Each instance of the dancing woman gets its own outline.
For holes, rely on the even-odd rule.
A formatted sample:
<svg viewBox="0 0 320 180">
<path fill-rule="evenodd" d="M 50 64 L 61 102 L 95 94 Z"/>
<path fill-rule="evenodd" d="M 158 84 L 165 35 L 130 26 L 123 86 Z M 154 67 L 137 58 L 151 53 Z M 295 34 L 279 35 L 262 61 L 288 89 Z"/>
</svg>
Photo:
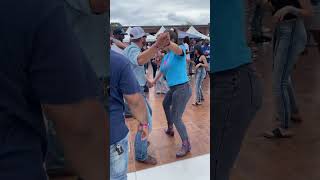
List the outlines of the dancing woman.
<svg viewBox="0 0 320 180">
<path fill-rule="evenodd" d="M 290 137 L 293 135 L 289 130 L 289 121 L 300 122 L 301 120 L 296 102 L 294 90 L 292 84 L 291 74 L 300 54 L 304 50 L 307 40 L 307 36 L 304 24 L 303 17 L 310 16 L 312 15 L 312 8 L 310 0 L 268 0 L 273 9 L 273 14 L 276 24 L 274 33 L 273 54 L 273 92 L 275 99 L 276 115 L 276 119 L 280 121 L 280 125 L 271 131 L 265 133 L 265 137 L 270 138 L 277 138 Z"/>
<path fill-rule="evenodd" d="M 192 91 L 189 83 L 189 79 L 187 75 L 186 63 L 186 51 L 184 45 L 178 46 L 178 35 L 177 30 L 168 30 L 166 31 L 170 37 L 170 44 L 164 49 L 167 53 L 162 60 L 160 67 L 160 72 L 153 81 L 149 82 L 152 86 L 160 79 L 162 75 L 165 75 L 168 85 L 170 89 L 167 93 L 163 101 L 163 106 L 167 120 L 168 128 L 165 133 L 170 136 L 174 136 L 173 126 L 174 124 L 181 138 L 182 142 L 182 146 L 180 150 L 176 153 L 176 157 L 182 157 L 186 155 L 190 152 L 191 148 L 187 131 L 184 123 L 182 120 L 182 116 L 185 110 L 187 104 L 192 95 Z"/>
<path fill-rule="evenodd" d="M 195 80 L 195 92 L 196 94 L 194 103 L 191 105 L 201 105 L 201 102 L 204 100 L 202 88 L 202 83 L 206 75 L 206 70 L 208 67 L 207 59 L 206 58 L 202 51 L 202 50 L 201 46 L 197 45 L 199 46 L 195 46 L 194 50 L 195 58 L 194 62 L 195 64 L 195 69 L 196 73 Z"/>
</svg>

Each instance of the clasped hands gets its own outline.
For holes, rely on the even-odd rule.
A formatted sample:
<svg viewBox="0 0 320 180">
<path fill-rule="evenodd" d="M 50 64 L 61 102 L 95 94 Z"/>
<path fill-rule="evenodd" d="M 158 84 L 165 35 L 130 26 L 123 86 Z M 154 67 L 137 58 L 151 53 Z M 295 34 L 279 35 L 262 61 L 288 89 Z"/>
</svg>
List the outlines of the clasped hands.
<svg viewBox="0 0 320 180">
<path fill-rule="evenodd" d="M 157 47 L 157 49 L 163 49 L 169 46 L 170 44 L 170 36 L 168 32 L 164 32 L 166 33 L 161 33 L 157 38 L 156 42 L 155 43 L 155 47 Z"/>
</svg>

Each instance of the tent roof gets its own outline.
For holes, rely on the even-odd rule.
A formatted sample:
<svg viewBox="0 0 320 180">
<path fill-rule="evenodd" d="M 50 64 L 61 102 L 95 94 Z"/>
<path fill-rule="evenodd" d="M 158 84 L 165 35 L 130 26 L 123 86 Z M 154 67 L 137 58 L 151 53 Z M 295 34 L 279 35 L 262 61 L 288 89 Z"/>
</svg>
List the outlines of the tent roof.
<svg viewBox="0 0 320 180">
<path fill-rule="evenodd" d="M 155 42 L 156 40 L 156 36 L 150 35 L 148 35 L 146 39 L 147 42 Z"/>
<path fill-rule="evenodd" d="M 202 37 L 192 34 L 182 31 L 178 30 L 178 36 L 179 34 L 178 38 L 181 39 L 187 36 L 190 38 L 195 39 L 201 38 Z"/>
<path fill-rule="evenodd" d="M 166 29 L 166 27 L 165 29 L 163 25 L 154 36 L 156 37 L 161 33 L 163 33 Z"/>
<path fill-rule="evenodd" d="M 203 39 L 209 39 L 210 41 L 210 37 L 209 37 L 205 35 L 204 35 L 197 30 L 192 26 L 185 32 L 201 37 Z"/>
</svg>

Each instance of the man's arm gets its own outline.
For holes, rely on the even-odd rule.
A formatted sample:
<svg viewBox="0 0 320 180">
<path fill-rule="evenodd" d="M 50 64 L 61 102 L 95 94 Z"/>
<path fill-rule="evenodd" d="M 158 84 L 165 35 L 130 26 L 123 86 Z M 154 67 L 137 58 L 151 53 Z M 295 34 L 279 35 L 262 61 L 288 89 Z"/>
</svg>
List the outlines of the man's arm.
<svg viewBox="0 0 320 180">
<path fill-rule="evenodd" d="M 107 116 L 101 103 L 95 99 L 87 99 L 78 103 L 62 105 L 57 105 L 43 104 L 43 110 L 47 118 L 54 122 L 58 137 L 63 147 L 66 160 L 70 163 L 75 173 L 85 180 L 107 180 L 108 176 L 107 171 L 108 167 L 107 146 L 108 137 L 107 130 Z"/>
<path fill-rule="evenodd" d="M 136 94 L 128 95 L 124 95 L 124 97 L 129 106 L 130 110 L 131 110 L 134 117 L 142 124 L 147 124 L 148 122 L 148 118 L 147 114 L 146 105 L 143 96 L 139 93 L 134 93 Z"/>
</svg>

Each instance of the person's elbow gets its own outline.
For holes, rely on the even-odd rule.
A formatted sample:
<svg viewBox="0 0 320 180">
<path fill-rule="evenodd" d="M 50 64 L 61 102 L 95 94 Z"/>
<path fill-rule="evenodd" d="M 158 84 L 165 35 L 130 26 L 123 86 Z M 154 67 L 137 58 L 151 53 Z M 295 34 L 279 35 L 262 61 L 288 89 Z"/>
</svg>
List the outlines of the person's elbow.
<svg viewBox="0 0 320 180">
<path fill-rule="evenodd" d="M 142 56 L 138 56 L 137 59 L 137 63 L 140 67 L 141 66 L 145 64 L 145 62 Z"/>
</svg>

